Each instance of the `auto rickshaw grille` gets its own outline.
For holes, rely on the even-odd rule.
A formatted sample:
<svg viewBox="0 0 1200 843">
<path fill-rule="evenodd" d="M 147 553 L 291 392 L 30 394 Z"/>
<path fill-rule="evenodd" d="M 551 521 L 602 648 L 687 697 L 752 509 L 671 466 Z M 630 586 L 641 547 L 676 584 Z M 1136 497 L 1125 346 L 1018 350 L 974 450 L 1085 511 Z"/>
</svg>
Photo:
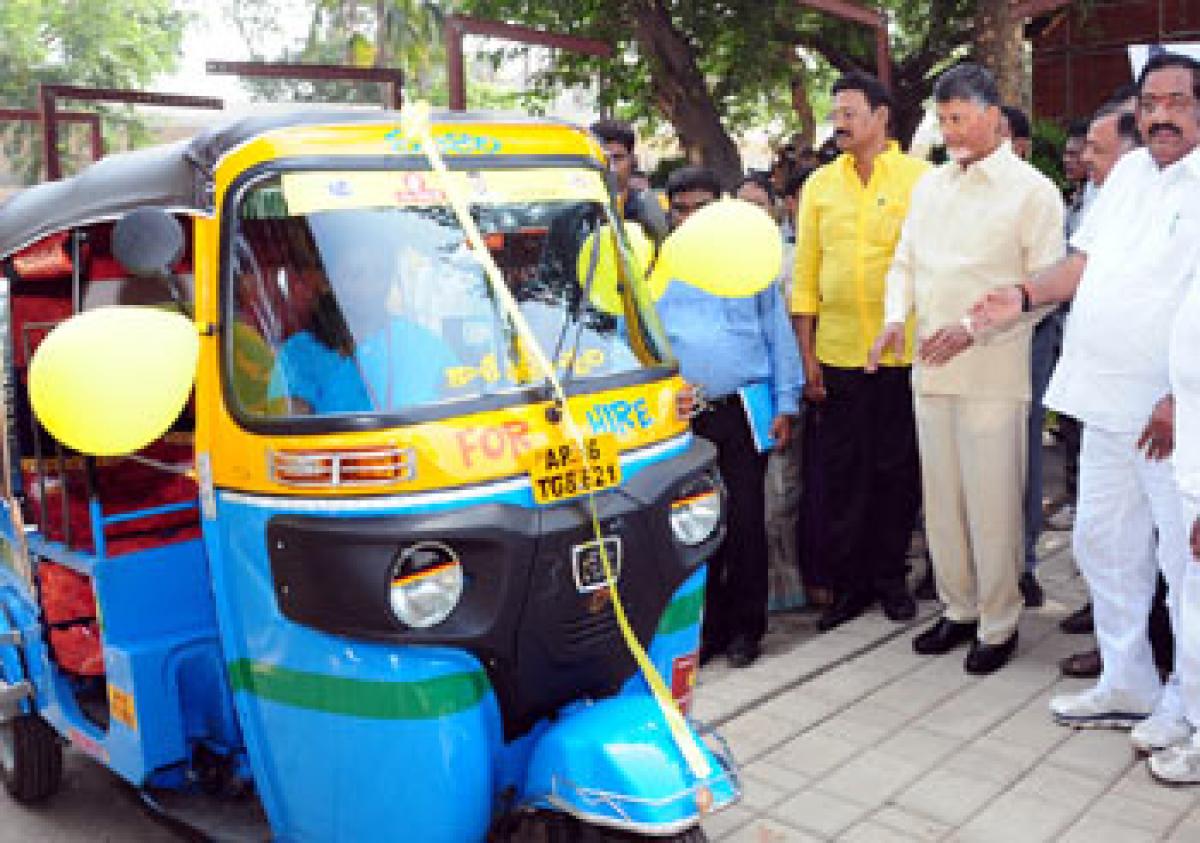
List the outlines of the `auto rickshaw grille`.
<svg viewBox="0 0 1200 843">
<path fill-rule="evenodd" d="M 563 645 L 560 651 L 561 656 L 572 660 L 588 656 L 613 644 L 621 644 L 620 630 L 610 603 L 606 603 L 600 611 L 568 619 L 561 625 L 561 640 Z M 597 596 L 592 599 L 597 602 L 603 598 Z M 597 591 L 596 595 L 603 594 Z"/>
</svg>

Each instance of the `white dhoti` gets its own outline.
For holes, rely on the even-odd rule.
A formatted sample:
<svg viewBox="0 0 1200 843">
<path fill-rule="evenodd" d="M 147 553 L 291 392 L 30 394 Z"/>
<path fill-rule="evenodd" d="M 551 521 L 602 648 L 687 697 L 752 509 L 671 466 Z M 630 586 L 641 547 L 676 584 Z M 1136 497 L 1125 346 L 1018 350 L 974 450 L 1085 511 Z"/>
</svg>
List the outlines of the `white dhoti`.
<svg viewBox="0 0 1200 843">
<path fill-rule="evenodd" d="M 1135 447 L 1140 433 L 1114 433 L 1085 424 L 1080 457 L 1078 504 L 1073 539 L 1074 555 L 1092 595 L 1095 629 L 1104 667 L 1097 687 L 1158 710 L 1180 710 L 1183 701 L 1176 699 L 1178 685 L 1169 685 L 1165 699 L 1148 638 L 1147 621 L 1155 590 L 1157 573 L 1161 570 L 1168 587 L 1168 607 L 1178 649 L 1180 640 L 1180 602 L 1191 557 L 1179 492 L 1170 460 L 1150 461 Z M 1196 601 L 1200 606 L 1200 583 L 1196 584 Z M 1182 679 L 1190 672 L 1185 669 L 1175 671 Z M 1176 665 L 1184 667 L 1177 648 Z"/>
</svg>

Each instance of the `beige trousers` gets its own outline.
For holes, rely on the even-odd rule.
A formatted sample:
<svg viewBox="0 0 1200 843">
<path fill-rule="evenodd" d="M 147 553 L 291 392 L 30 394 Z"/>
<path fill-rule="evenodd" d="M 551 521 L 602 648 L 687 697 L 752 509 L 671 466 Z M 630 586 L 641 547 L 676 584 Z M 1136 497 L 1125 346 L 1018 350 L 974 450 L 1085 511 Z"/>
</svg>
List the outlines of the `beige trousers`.
<svg viewBox="0 0 1200 843">
<path fill-rule="evenodd" d="M 1017 581 L 1023 566 L 1023 494 L 1025 479 L 1028 415 L 1028 402 L 943 395 L 915 395 L 915 406 L 922 475 L 926 534 L 940 599 L 946 607 L 945 618 L 958 622 L 979 621 L 978 639 L 985 644 L 1002 644 L 1016 629 L 1023 602 Z"/>
</svg>

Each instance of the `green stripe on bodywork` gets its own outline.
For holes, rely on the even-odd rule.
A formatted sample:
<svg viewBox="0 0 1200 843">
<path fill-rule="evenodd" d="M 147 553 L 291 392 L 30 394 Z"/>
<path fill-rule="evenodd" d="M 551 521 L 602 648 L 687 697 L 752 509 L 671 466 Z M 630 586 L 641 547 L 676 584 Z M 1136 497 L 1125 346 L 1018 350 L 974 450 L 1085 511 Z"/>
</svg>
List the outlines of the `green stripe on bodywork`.
<svg viewBox="0 0 1200 843">
<path fill-rule="evenodd" d="M 705 589 L 701 587 L 676 598 L 668 605 L 662 616 L 657 630 L 657 634 L 668 634 L 680 631 L 700 622 L 704 603 Z"/>
<path fill-rule="evenodd" d="M 490 688 L 483 671 L 456 673 L 419 681 L 404 682 L 360 680 L 292 670 L 242 658 L 228 665 L 233 691 L 245 691 L 260 697 L 295 707 L 336 714 L 375 719 L 426 719 L 452 715 L 477 705 Z"/>
</svg>

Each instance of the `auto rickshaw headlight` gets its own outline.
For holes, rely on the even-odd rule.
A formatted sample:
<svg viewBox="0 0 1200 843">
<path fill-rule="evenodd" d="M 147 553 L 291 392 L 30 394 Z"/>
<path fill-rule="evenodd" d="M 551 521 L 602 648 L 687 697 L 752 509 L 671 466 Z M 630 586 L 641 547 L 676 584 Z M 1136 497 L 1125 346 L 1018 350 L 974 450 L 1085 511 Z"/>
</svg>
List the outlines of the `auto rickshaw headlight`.
<svg viewBox="0 0 1200 843">
<path fill-rule="evenodd" d="M 721 521 L 722 503 L 720 487 L 713 478 L 706 476 L 704 479 L 687 485 L 671 504 L 670 515 L 671 526 L 675 539 L 683 545 L 692 546 L 698 545 L 709 539 L 719 527 Z"/>
<path fill-rule="evenodd" d="M 422 542 L 408 547 L 399 553 L 393 565 L 390 581 L 389 599 L 392 610 L 401 622 L 412 628 L 427 628 L 439 624 L 449 616 L 457 605 L 463 592 L 464 578 L 461 563 L 454 551 L 439 542 Z"/>
</svg>

